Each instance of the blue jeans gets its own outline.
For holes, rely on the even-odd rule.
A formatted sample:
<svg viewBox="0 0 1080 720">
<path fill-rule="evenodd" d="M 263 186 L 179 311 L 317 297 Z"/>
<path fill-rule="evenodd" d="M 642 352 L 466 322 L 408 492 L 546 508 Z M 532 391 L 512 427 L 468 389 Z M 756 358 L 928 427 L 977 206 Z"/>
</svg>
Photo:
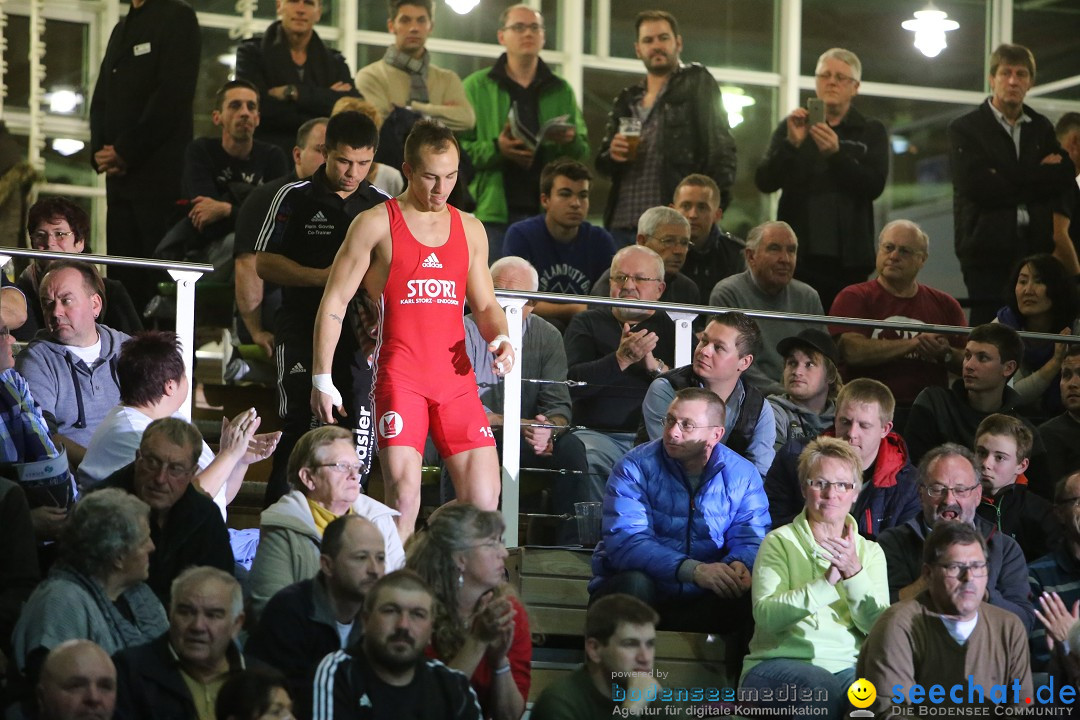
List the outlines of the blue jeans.
<svg viewBox="0 0 1080 720">
<path fill-rule="evenodd" d="M 848 709 L 847 690 L 856 679 L 854 667 L 833 673 L 804 661 L 791 659 L 769 659 L 761 662 L 748 671 L 740 684 L 740 688 L 774 689 L 774 697 L 783 697 L 782 691 L 794 689 L 792 700 L 752 701 L 748 703 L 758 707 L 777 708 L 799 708 L 809 706 L 828 709 L 828 718 L 841 719 Z M 801 699 L 798 693 L 809 690 L 815 699 L 809 702 Z M 822 689 L 825 695 L 823 700 L 816 699 Z"/>
</svg>

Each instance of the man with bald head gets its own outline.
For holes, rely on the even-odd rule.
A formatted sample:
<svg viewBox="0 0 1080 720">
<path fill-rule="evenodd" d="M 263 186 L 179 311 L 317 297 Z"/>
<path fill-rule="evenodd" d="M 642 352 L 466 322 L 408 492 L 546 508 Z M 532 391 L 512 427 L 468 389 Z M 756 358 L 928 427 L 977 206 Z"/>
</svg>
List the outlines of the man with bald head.
<svg viewBox="0 0 1080 720">
<path fill-rule="evenodd" d="M 109 656 L 100 646 L 88 640 L 75 639 L 62 643 L 51 650 L 43 663 L 37 688 L 38 720 L 111 720 L 116 705 L 117 677 L 115 667 Z"/>
<path fill-rule="evenodd" d="M 385 541 L 379 529 L 366 518 L 353 514 L 337 517 L 326 527 L 321 546 L 320 569 L 316 577 L 286 587 L 273 596 L 266 605 L 245 647 L 246 656 L 253 662 L 271 666 L 288 678 L 287 689 L 293 701 L 294 713 L 299 720 L 311 717 L 314 671 L 323 657 L 360 641 L 364 630 L 359 617 L 366 594 L 385 573 Z"/>
<path fill-rule="evenodd" d="M 907 220 L 896 220 L 887 224 L 877 238 L 876 278 L 849 286 L 840 291 L 832 305 L 829 314 L 834 316 L 945 325 L 967 326 L 963 310 L 951 295 L 917 282 L 917 276 L 929 258 L 929 237 L 917 224 Z M 838 325 L 829 328 L 837 341 L 847 381 L 859 376 L 876 379 L 889 387 L 901 409 L 910 406 L 922 388 L 930 386 L 946 387 L 949 371 L 959 374 L 964 338 L 931 333 Z"/>
</svg>

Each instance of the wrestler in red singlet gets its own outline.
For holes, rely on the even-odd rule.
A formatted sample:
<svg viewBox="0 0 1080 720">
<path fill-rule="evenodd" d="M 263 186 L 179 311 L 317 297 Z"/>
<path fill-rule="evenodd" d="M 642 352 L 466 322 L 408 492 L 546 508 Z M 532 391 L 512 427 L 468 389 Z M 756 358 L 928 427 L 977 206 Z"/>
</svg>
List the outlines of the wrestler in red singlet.
<svg viewBox="0 0 1080 720">
<path fill-rule="evenodd" d="M 449 238 L 436 248 L 418 242 L 407 226 L 396 198 L 386 201 L 392 240 L 392 255 L 386 283 L 379 302 L 380 318 L 373 391 L 379 448 L 394 446 L 411 446 L 422 455 L 428 431 L 443 458 L 475 448 L 495 445 L 493 436 L 478 395 L 474 372 L 465 349 L 463 311 L 470 258 L 468 245 L 458 209 L 448 205 L 451 220 Z"/>
</svg>

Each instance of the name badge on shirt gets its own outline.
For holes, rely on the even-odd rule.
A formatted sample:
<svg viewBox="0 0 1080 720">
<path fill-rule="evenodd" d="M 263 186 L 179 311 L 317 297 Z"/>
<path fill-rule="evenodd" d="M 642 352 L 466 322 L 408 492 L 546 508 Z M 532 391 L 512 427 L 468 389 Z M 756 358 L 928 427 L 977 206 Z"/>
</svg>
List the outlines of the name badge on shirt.
<svg viewBox="0 0 1080 720">
<path fill-rule="evenodd" d="M 140 56 L 148 54 L 151 52 L 151 45 L 150 41 L 145 43 L 141 43 L 134 46 L 133 51 L 134 56 Z"/>
</svg>

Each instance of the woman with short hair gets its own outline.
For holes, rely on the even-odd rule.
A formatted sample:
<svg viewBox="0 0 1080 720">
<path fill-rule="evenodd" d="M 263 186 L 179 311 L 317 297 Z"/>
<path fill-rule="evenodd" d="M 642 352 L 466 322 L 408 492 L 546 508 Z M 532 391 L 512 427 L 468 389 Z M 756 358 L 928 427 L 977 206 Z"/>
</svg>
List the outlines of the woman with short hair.
<svg viewBox="0 0 1080 720">
<path fill-rule="evenodd" d="M 149 506 L 137 497 L 119 489 L 105 489 L 90 494 L 75 505 L 59 542 L 59 559 L 45 580 L 36 588 L 24 607 L 13 634 L 15 660 L 20 671 L 32 681 L 36 681 L 38 670 L 49 650 L 69 639 L 86 639 L 95 642 L 111 655 L 123 649 L 149 642 L 169 629 L 166 614 L 159 600 L 146 583 L 149 573 L 149 558 L 154 549 L 149 526 Z"/>
</svg>

